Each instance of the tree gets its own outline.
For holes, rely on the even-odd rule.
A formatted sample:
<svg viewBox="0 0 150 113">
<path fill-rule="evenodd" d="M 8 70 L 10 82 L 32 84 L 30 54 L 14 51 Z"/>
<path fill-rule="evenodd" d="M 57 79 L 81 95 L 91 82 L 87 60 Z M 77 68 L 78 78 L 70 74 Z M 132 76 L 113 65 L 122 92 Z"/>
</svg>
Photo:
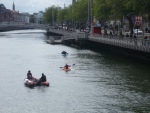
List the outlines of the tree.
<svg viewBox="0 0 150 113">
<path fill-rule="evenodd" d="M 58 11 L 57 7 L 53 6 L 50 7 L 45 9 L 44 18 L 46 22 L 46 23 L 50 23 L 53 24 L 53 21 L 56 22 L 57 15 Z"/>
</svg>

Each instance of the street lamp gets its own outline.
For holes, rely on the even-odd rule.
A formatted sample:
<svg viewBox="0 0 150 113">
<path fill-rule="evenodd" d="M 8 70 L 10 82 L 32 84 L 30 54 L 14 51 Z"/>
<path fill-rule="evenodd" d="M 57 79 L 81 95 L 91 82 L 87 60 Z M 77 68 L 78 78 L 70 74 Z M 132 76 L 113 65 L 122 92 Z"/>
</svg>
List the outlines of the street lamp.
<svg viewBox="0 0 150 113">
<path fill-rule="evenodd" d="M 93 0 L 88 0 L 88 23 L 89 31 L 91 31 L 92 23 L 93 22 L 92 15 L 92 8 Z"/>
<path fill-rule="evenodd" d="M 54 28 L 54 12 L 52 8 L 52 24 Z"/>
<path fill-rule="evenodd" d="M 129 26 L 131 33 L 132 36 L 133 34 L 133 29 L 135 22 L 135 14 L 134 13 L 130 13 L 127 15 L 127 19 L 129 20 Z"/>
<path fill-rule="evenodd" d="M 90 0 L 88 0 L 88 28 L 90 25 L 89 26 L 90 15 Z"/>
</svg>

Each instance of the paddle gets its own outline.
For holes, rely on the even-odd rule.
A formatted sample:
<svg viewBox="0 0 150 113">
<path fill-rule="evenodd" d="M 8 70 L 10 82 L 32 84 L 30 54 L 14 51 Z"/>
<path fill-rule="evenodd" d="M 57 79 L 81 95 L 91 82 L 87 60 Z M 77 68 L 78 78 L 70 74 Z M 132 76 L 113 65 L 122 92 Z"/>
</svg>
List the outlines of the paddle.
<svg viewBox="0 0 150 113">
<path fill-rule="evenodd" d="M 72 64 L 73 67 L 75 64 Z M 64 66 L 63 67 L 59 67 L 59 68 L 63 68 Z M 71 67 L 70 64 L 69 67 Z"/>
</svg>

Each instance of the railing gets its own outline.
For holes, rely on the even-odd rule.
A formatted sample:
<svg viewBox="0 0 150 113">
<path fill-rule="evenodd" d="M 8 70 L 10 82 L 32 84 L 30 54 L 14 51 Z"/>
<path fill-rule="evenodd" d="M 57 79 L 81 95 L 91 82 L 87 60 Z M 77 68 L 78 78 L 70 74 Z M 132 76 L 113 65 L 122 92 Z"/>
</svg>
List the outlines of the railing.
<svg viewBox="0 0 150 113">
<path fill-rule="evenodd" d="M 78 35 L 75 31 L 71 31 L 60 29 L 61 30 L 55 29 L 49 29 L 50 32 L 53 32 L 58 34 L 62 34 L 64 36 L 63 40 L 76 39 L 77 35 Z"/>
<path fill-rule="evenodd" d="M 150 39 L 145 39 L 135 38 L 137 39 L 129 37 L 125 37 L 113 36 L 114 37 L 107 35 L 108 36 L 100 35 L 102 36 L 95 37 L 89 36 L 89 40 L 99 42 L 108 44 L 117 46 L 127 48 L 141 51 L 146 52 L 150 52 Z"/>
<path fill-rule="evenodd" d="M 10 27 L 14 26 L 12 27 L 24 27 L 35 28 L 40 29 L 38 28 L 43 29 L 47 30 L 45 29 L 49 26 L 45 24 L 36 24 L 34 23 L 35 24 L 31 23 L 26 24 L 28 23 L 16 22 L 0 22 L 0 28 L 8 27 L 12 26 Z"/>
</svg>

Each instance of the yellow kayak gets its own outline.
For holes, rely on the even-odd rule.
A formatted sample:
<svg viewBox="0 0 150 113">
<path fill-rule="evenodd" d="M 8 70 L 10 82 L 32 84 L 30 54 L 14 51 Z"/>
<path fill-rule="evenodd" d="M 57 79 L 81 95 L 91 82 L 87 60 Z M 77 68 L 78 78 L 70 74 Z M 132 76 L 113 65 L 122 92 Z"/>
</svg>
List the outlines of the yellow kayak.
<svg viewBox="0 0 150 113">
<path fill-rule="evenodd" d="M 65 67 L 60 68 L 65 71 L 71 71 L 71 69 L 70 68 L 66 69 Z"/>
</svg>

